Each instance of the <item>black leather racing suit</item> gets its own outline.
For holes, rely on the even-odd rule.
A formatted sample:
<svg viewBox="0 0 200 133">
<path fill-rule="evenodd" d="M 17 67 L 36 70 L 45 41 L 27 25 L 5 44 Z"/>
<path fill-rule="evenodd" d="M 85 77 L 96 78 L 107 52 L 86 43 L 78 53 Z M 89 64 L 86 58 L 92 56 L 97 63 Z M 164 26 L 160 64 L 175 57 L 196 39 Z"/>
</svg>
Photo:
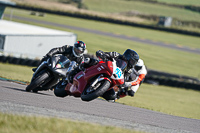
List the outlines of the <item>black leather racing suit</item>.
<svg viewBox="0 0 200 133">
<path fill-rule="evenodd" d="M 61 54 L 67 57 L 69 60 L 74 61 L 75 61 L 79 64 L 81 64 L 84 60 L 84 56 L 82 56 L 78 57 L 74 56 L 73 51 L 73 46 L 65 45 L 65 46 L 54 48 L 49 51 L 46 55 L 46 57 L 51 56 L 57 54 Z"/>
</svg>

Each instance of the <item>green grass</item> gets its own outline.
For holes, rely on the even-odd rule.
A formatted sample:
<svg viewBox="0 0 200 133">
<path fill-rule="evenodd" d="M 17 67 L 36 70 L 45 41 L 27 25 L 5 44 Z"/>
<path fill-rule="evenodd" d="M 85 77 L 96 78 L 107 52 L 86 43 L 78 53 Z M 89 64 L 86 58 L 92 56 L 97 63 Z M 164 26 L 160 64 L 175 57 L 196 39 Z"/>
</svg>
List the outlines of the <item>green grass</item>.
<svg viewBox="0 0 200 133">
<path fill-rule="evenodd" d="M 133 130 L 129 130 L 121 128 L 114 127 L 108 126 L 103 126 L 98 124 L 94 124 L 69 120 L 58 118 L 50 118 L 44 117 L 28 116 L 16 115 L 0 113 L 0 132 L 3 133 L 109 133 L 113 132 L 118 133 L 140 133 Z"/>
<path fill-rule="evenodd" d="M 117 0 L 100 0 L 102 1 L 96 0 L 84 0 L 84 4 L 88 7 L 88 10 L 96 11 L 100 12 L 111 13 L 117 13 L 131 11 L 138 11 L 141 13 L 151 15 L 165 16 L 169 16 L 182 20 L 189 21 L 193 21 L 200 22 L 200 15 L 199 13 L 183 9 L 172 7 L 167 6 L 163 5 L 159 5 L 150 3 L 135 1 Z M 200 2 L 196 1 L 195 0 L 194 4 L 200 3 Z M 110 6 L 111 5 L 113 6 Z"/>
<path fill-rule="evenodd" d="M 176 4 L 185 5 L 189 5 L 200 6 L 200 1 L 198 0 L 156 0 L 159 2 L 163 2 L 171 4 Z"/>
<path fill-rule="evenodd" d="M 21 16 L 38 20 L 43 20 L 56 23 L 74 26 L 79 27 L 107 32 L 124 35 L 132 37 L 137 37 L 143 39 L 149 39 L 155 41 L 159 41 L 167 43 L 179 45 L 183 46 L 187 46 L 193 48 L 200 48 L 200 38 L 198 37 L 189 36 L 171 33 L 153 30 L 128 26 L 113 24 L 89 20 L 76 18 L 71 17 L 47 14 L 46 15 L 45 17 L 39 17 L 30 15 L 30 11 L 21 10 L 13 9 L 13 15 Z M 6 12 L 8 15 L 11 11 L 11 9 L 10 8 L 6 8 Z M 23 22 L 26 23 L 30 23 L 31 25 L 31 22 Z M 5 17 L 4 19 L 10 19 Z M 44 26 L 45 27 L 48 25 Z M 59 27 L 54 27 L 57 28 Z M 72 30 L 67 30 L 70 31 Z"/>
<path fill-rule="evenodd" d="M 117 102 L 131 106 L 132 106 L 149 109 L 150 110 L 156 111 L 177 116 L 185 117 L 189 118 L 200 119 L 200 102 L 199 91 L 188 90 L 184 89 L 170 87 L 162 86 L 158 86 L 147 84 L 142 84 L 135 96 L 134 98 L 128 97 L 122 98 L 117 101 Z M 32 74 L 32 72 L 31 67 L 27 67 L 23 66 L 0 63 L 0 77 L 8 78 L 10 79 L 23 81 L 28 82 L 30 81 Z M 8 71 L 11 70 L 13 71 Z"/>
<path fill-rule="evenodd" d="M 147 109 L 156 111 L 161 112 L 172 115 L 185 117 L 190 118 L 200 119 L 200 101 L 199 103 L 200 97 L 199 98 L 200 92 L 198 91 L 189 90 L 172 87 L 160 86 L 151 85 L 147 84 L 142 84 L 137 93 L 136 93 L 134 98 L 128 97 L 123 98 L 118 100 L 119 103 L 122 103 L 130 106 L 134 106 Z"/>
<path fill-rule="evenodd" d="M 30 82 L 33 73 L 31 67 L 23 66 L 16 65 L 12 65 L 5 63 L 0 63 L 0 77 L 3 77 L 9 79 L 22 81 L 26 82 Z"/>
</svg>

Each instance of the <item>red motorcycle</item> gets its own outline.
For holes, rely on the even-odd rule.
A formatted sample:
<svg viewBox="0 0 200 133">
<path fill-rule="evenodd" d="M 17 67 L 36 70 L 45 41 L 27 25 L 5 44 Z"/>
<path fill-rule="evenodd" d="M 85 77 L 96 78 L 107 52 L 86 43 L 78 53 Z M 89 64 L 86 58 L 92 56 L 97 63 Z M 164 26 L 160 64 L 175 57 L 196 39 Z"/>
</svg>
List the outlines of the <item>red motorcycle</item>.
<svg viewBox="0 0 200 133">
<path fill-rule="evenodd" d="M 107 91 L 114 87 L 114 86 L 118 86 L 124 84 L 124 73 L 123 73 L 127 65 L 128 64 L 124 61 L 119 59 L 116 61 L 114 58 L 111 62 L 111 60 L 105 61 L 99 61 L 98 64 L 95 65 L 85 69 L 86 70 L 82 71 L 75 75 L 75 76 L 73 79 L 73 84 L 69 83 L 67 85 L 65 88 L 66 91 L 68 95 L 76 97 L 82 97 L 80 98 L 84 101 L 89 101 L 93 100 L 98 97 L 101 96 Z"/>
</svg>

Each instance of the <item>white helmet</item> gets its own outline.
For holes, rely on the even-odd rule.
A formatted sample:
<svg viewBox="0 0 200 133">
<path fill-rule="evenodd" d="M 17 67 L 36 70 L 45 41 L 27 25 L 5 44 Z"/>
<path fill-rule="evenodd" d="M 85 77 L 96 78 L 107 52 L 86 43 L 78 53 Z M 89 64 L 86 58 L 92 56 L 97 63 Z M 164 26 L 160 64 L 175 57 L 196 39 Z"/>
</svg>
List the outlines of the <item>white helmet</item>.
<svg viewBox="0 0 200 133">
<path fill-rule="evenodd" d="M 135 66 L 135 70 L 139 71 L 142 67 L 144 64 L 143 60 L 141 59 L 140 58 Z"/>
</svg>

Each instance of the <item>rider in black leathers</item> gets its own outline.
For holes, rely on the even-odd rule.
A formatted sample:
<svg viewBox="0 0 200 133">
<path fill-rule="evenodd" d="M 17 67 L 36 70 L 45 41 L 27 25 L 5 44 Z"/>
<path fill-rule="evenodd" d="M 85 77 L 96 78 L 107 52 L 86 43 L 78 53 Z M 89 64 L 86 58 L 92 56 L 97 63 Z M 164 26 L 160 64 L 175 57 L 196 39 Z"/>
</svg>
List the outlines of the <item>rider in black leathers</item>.
<svg viewBox="0 0 200 133">
<path fill-rule="evenodd" d="M 72 61 L 76 61 L 79 65 L 80 64 L 84 61 L 84 57 L 83 54 L 86 48 L 86 44 L 82 41 L 78 41 L 76 42 L 75 42 L 74 46 L 67 45 L 60 47 L 53 48 L 42 58 L 41 62 L 45 61 L 50 57 L 53 55 L 58 54 L 62 54 L 68 58 L 68 59 Z M 37 70 L 35 69 L 37 68 L 33 68 L 33 71 Z"/>
<path fill-rule="evenodd" d="M 78 41 L 74 43 L 74 46 L 66 45 L 61 47 L 57 47 L 52 49 L 42 58 L 41 62 L 45 61 L 50 57 L 56 54 L 61 54 L 67 57 L 69 60 L 74 61 L 79 64 L 81 64 L 84 60 L 84 58 L 83 53 L 84 53 L 86 48 L 86 44 L 82 41 Z M 66 95 L 67 95 L 65 91 L 59 90 L 54 90 L 54 94 L 57 96 L 62 96 L 59 94 Z M 34 71 L 38 68 L 33 68 L 33 72 Z M 61 91 L 63 92 L 60 92 Z"/>
</svg>

